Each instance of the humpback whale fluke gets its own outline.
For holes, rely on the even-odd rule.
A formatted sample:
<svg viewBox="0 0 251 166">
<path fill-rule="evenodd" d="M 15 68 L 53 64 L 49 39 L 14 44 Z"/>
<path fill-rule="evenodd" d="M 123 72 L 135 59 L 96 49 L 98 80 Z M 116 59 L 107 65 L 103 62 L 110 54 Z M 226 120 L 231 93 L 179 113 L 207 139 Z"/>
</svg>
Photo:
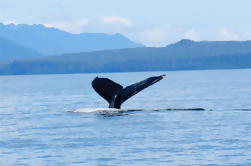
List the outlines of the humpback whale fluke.
<svg viewBox="0 0 251 166">
<path fill-rule="evenodd" d="M 165 74 L 163 74 L 163 75 L 151 77 L 144 80 L 123 88 L 123 86 L 107 78 L 102 78 L 96 77 L 92 82 L 92 86 L 96 92 L 106 100 L 109 104 L 109 108 L 115 108 L 119 109 L 121 106 L 121 104 L 131 97 L 139 92 L 144 89 L 150 86 L 164 78 Z"/>
</svg>

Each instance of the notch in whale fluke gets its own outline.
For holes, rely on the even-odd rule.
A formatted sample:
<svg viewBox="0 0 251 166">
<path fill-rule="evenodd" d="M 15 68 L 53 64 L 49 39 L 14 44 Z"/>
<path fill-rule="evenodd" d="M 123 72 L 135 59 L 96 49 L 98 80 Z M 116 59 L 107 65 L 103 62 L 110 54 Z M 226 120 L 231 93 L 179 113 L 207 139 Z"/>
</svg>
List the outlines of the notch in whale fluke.
<svg viewBox="0 0 251 166">
<path fill-rule="evenodd" d="M 109 108 L 120 108 L 122 103 L 126 101 L 128 99 L 142 90 L 154 84 L 164 78 L 165 74 L 163 74 L 163 75 L 151 77 L 144 80 L 123 88 L 123 86 L 107 78 L 102 78 L 96 77 L 92 82 L 92 86 L 96 92 L 106 100 L 109 104 Z"/>
</svg>

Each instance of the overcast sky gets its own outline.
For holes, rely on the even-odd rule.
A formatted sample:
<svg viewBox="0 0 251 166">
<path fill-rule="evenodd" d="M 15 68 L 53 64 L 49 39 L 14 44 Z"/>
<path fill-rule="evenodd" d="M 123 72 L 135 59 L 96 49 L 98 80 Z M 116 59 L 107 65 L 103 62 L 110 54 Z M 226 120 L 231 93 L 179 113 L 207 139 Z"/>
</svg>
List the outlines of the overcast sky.
<svg viewBox="0 0 251 166">
<path fill-rule="evenodd" d="M 0 21 L 6 24 L 11 23 L 22 24 L 20 23 L 31 24 L 43 24 L 47 26 L 54 27 L 73 33 L 91 32 L 108 33 L 120 33 L 135 41 L 140 42 L 148 46 L 163 46 L 177 41 L 184 38 L 195 40 L 251 40 L 251 0 L 0 0 Z"/>
</svg>

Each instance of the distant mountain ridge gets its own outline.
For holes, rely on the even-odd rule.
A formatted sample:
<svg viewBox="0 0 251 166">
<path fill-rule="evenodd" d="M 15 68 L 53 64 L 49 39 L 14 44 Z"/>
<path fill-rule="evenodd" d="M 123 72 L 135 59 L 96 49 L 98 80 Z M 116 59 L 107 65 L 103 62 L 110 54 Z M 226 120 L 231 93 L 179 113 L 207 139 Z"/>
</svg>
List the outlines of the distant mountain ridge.
<svg viewBox="0 0 251 166">
<path fill-rule="evenodd" d="M 251 51 L 251 42 L 250 40 L 246 41 L 202 41 L 196 42 L 192 40 L 184 39 L 176 43 L 169 45 L 164 48 L 165 49 L 170 53 L 174 51 L 173 53 L 177 54 L 199 56 L 204 55 L 202 56 L 209 55 L 218 55 L 227 54 L 246 53 L 250 53 Z"/>
<path fill-rule="evenodd" d="M 247 68 L 251 68 L 251 41 L 205 41 L 197 42 L 190 40 L 182 40 L 176 43 L 163 47 L 157 48 L 153 47 L 133 48 L 111 50 L 107 50 L 81 53 L 69 54 L 54 56 L 40 57 L 32 59 L 14 62 L 0 65 L 0 74 L 44 74 L 67 73 L 107 72 L 119 72 L 142 71 L 179 70 L 217 69 L 228 69 Z"/>
<path fill-rule="evenodd" d="M 7 39 L 0 37 L 0 62 L 7 61 L 15 59 L 18 60 L 26 58 L 36 57 L 41 56 L 41 54 L 34 50 L 30 48 L 23 47 Z"/>
<path fill-rule="evenodd" d="M 89 33 L 73 34 L 54 28 L 45 27 L 44 25 L 38 24 L 33 25 L 21 24 L 18 25 L 12 24 L 5 25 L 0 23 L 0 36 L 12 41 L 21 46 L 31 48 L 42 54 L 47 55 L 51 55 L 71 53 L 84 52 L 94 51 L 108 49 L 132 48 L 139 47 L 143 47 L 144 45 L 132 41 L 120 34 L 116 34 L 112 35 L 100 33 Z"/>
</svg>

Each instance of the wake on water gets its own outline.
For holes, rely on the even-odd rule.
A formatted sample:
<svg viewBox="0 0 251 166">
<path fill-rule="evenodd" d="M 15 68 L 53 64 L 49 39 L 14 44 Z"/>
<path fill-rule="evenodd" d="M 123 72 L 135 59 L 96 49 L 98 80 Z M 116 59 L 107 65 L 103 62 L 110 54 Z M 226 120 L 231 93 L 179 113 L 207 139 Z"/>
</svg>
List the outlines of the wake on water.
<svg viewBox="0 0 251 166">
<path fill-rule="evenodd" d="M 144 111 L 205 111 L 205 109 L 201 108 L 195 108 L 181 109 L 175 108 L 157 109 L 125 109 L 107 108 L 80 108 L 73 110 L 67 112 L 81 113 L 92 114 L 110 115 L 122 115 L 129 113 L 127 112 Z"/>
<path fill-rule="evenodd" d="M 67 111 L 70 112 L 79 113 L 92 114 L 105 115 L 109 116 L 118 115 L 123 115 L 127 113 L 129 111 L 124 109 L 108 108 L 79 108 L 71 111 Z"/>
<path fill-rule="evenodd" d="M 227 111 L 231 110 L 237 112 L 241 111 L 247 112 L 251 111 L 251 109 L 218 109 L 213 109 L 195 108 L 174 108 L 156 109 L 125 109 L 107 108 L 78 108 L 78 109 L 67 111 L 68 112 L 78 113 L 91 114 L 101 115 L 108 116 L 114 116 L 127 115 L 132 112 L 139 111 L 164 111 L 169 112 L 176 111 L 176 112 L 183 111 L 187 111 L 185 112 L 192 111 Z"/>
</svg>

